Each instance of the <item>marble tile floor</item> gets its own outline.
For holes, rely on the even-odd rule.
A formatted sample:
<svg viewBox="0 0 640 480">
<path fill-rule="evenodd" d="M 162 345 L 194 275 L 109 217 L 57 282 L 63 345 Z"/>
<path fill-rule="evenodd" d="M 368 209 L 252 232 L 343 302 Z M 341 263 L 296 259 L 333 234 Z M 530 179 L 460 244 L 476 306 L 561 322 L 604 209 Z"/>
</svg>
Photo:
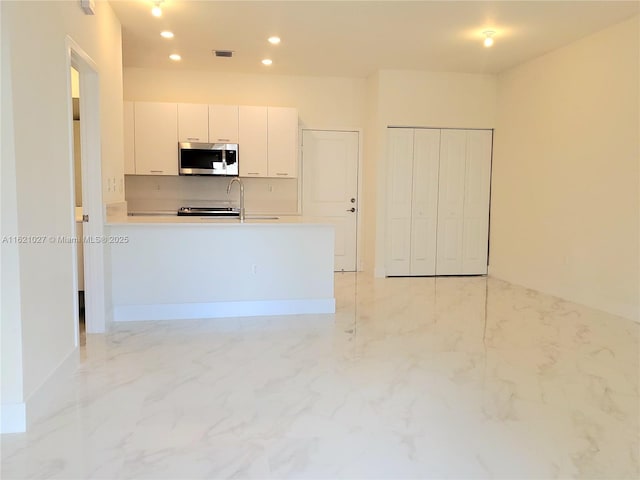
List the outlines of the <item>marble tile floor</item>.
<svg viewBox="0 0 640 480">
<path fill-rule="evenodd" d="M 486 277 L 373 279 L 366 274 L 336 274 L 337 314 L 324 315 L 146 322 L 117 324 L 108 335 L 90 335 L 81 350 L 82 362 L 53 414 L 34 424 L 27 434 L 2 435 L 2 478 L 113 479 L 182 479 L 253 478 L 334 479 L 380 478 L 639 479 L 639 324 Z"/>
</svg>

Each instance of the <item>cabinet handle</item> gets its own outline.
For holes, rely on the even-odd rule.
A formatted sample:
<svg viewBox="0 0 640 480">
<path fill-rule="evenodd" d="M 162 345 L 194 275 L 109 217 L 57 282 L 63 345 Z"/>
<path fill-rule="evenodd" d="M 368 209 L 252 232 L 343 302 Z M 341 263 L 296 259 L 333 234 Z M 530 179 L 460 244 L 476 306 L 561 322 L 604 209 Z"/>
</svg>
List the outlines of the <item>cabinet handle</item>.
<svg viewBox="0 0 640 480">
<path fill-rule="evenodd" d="M 247 172 L 248 175 L 259 175 L 259 172 Z"/>
<path fill-rule="evenodd" d="M 227 144 L 230 140 L 231 139 L 219 138 L 218 141 L 223 142 L 227 142 Z"/>
<path fill-rule="evenodd" d="M 196 141 L 200 140 L 200 138 L 194 137 L 188 137 L 186 138 L 190 141 Z"/>
<path fill-rule="evenodd" d="M 276 173 L 276 175 L 281 176 L 287 176 L 290 174 L 286 173 Z"/>
<path fill-rule="evenodd" d="M 163 173 L 163 170 L 150 170 L 151 173 Z"/>
</svg>

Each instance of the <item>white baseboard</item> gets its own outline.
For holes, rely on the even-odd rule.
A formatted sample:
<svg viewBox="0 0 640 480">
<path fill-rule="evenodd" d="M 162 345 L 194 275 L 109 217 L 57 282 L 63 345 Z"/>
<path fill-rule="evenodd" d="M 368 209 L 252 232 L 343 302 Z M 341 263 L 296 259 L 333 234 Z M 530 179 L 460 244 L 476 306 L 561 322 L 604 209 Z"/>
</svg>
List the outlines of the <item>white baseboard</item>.
<svg viewBox="0 0 640 480">
<path fill-rule="evenodd" d="M 203 303 L 167 304 L 137 305 L 126 305 L 114 306 L 113 315 L 114 321 L 164 320 L 255 316 L 305 314 L 316 314 L 335 313 L 335 298 L 325 299 L 281 300 L 247 301 L 238 301 Z"/>
<path fill-rule="evenodd" d="M 27 428 L 36 421 L 52 412 L 52 408 L 56 408 L 59 399 L 63 397 L 68 391 L 69 379 L 74 375 L 78 368 L 80 362 L 79 353 L 79 348 L 75 347 L 69 354 L 58 366 L 36 391 L 29 396 L 26 403 L 27 409 Z"/>
<path fill-rule="evenodd" d="M 0 407 L 0 433 L 4 434 L 11 433 L 21 433 L 26 431 L 26 403 L 17 403 L 15 404 L 2 404 Z"/>
<path fill-rule="evenodd" d="M 1 418 L 0 433 L 21 433 L 26 431 L 29 426 L 39 419 L 51 413 L 58 403 L 57 400 L 62 397 L 68 390 L 68 381 L 77 370 L 79 363 L 79 349 L 75 347 L 43 383 L 40 387 L 27 398 L 26 403 L 2 404 L 0 408 L 0 414 Z"/>
</svg>

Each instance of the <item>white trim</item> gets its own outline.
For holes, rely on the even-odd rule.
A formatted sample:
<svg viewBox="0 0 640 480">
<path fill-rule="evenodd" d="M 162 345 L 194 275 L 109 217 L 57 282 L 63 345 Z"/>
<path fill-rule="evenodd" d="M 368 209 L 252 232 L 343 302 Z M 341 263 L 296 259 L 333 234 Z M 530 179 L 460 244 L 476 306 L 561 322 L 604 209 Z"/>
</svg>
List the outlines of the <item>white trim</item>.
<svg viewBox="0 0 640 480">
<path fill-rule="evenodd" d="M 2 404 L 0 407 L 0 433 L 4 434 L 13 433 L 21 433 L 26 431 L 26 407 L 25 403 L 17 403 L 13 404 Z"/>
<path fill-rule="evenodd" d="M 79 353 L 79 349 L 77 346 L 68 354 L 45 380 L 40 387 L 33 392 L 26 400 L 27 426 L 31 426 L 34 422 L 43 417 L 50 414 L 68 392 L 68 381 L 76 372 L 80 363 Z"/>
<path fill-rule="evenodd" d="M 0 428 L 0 433 L 19 433 L 24 432 L 36 421 L 51 413 L 68 392 L 68 381 L 77 370 L 79 363 L 79 348 L 74 348 L 57 367 L 45 381 L 28 397 L 24 403 L 2 404 L 0 408 L 1 423 Z"/>
<path fill-rule="evenodd" d="M 167 320 L 213 318 L 277 315 L 312 314 L 330 314 L 335 313 L 335 298 L 326 298 L 324 299 L 277 300 L 249 301 L 236 301 L 220 302 L 173 304 L 131 305 L 114 306 L 114 321 Z"/>
<path fill-rule="evenodd" d="M 83 201 L 83 212 L 89 215 L 90 221 L 82 226 L 84 236 L 102 237 L 104 228 L 104 210 L 102 204 L 102 169 L 100 119 L 100 91 L 98 66 L 91 58 L 69 35 L 65 40 L 67 55 L 67 68 L 69 94 L 70 152 L 73 152 L 73 143 L 70 84 L 70 70 L 72 66 L 80 73 L 80 115 L 82 119 L 81 137 Z M 85 243 L 84 248 L 85 298 L 86 328 L 87 333 L 101 333 L 106 331 L 105 268 L 105 252 L 104 245 L 100 243 Z M 77 257 L 75 246 L 73 252 L 73 288 L 76 322 L 76 346 L 79 339 L 77 315 L 78 306 L 77 285 Z M 72 231 L 75 231 L 75 199 L 71 209 Z M 70 155 L 70 173 L 73 177 L 73 155 Z"/>
</svg>

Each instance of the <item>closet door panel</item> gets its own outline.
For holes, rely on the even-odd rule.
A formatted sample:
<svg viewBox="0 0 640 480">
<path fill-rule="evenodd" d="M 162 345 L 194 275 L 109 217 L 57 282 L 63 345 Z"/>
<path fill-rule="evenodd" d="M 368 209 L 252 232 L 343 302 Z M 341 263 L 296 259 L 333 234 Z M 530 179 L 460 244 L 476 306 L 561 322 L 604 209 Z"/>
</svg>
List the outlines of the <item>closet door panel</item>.
<svg viewBox="0 0 640 480">
<path fill-rule="evenodd" d="M 436 239 L 439 171 L 440 141 L 440 129 L 416 129 L 414 133 L 414 153 L 413 160 L 411 244 L 411 275 L 436 275 Z"/>
<path fill-rule="evenodd" d="M 441 130 L 440 154 L 437 239 L 436 275 L 449 275 L 461 273 L 462 267 L 464 202 L 465 196 L 466 152 L 466 130 Z"/>
<path fill-rule="evenodd" d="M 461 274 L 487 274 L 488 235 L 489 217 L 492 132 L 485 130 L 468 130 L 467 135 L 466 164 L 465 195 L 464 202 L 463 253 Z"/>
<path fill-rule="evenodd" d="M 399 275 L 407 275 L 411 274 L 410 256 L 411 230 L 412 186 L 413 164 L 413 144 L 414 134 L 413 129 L 394 129 L 388 129 L 388 166 L 387 203 L 386 266 L 386 274 L 390 276 Z"/>
</svg>

